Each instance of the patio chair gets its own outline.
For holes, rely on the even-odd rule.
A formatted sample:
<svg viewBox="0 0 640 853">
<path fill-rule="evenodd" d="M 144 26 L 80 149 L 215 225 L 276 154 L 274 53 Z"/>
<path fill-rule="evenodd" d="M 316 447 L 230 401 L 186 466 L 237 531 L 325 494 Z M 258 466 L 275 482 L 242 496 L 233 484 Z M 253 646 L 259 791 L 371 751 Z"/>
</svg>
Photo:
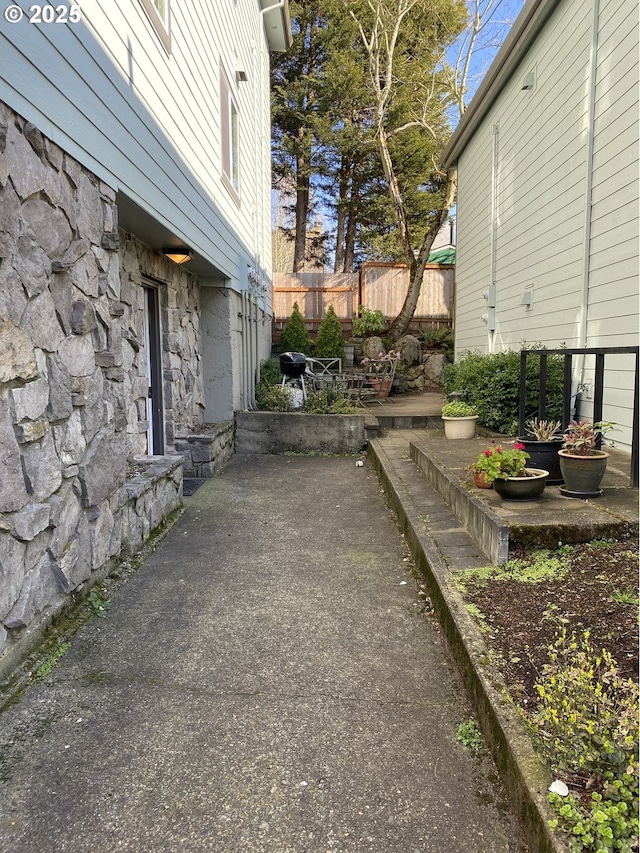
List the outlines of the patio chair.
<svg viewBox="0 0 640 853">
<path fill-rule="evenodd" d="M 394 402 L 389 396 L 395 375 L 398 358 L 396 357 L 381 362 L 371 361 L 365 370 L 363 387 L 361 395 L 362 402 L 374 401 L 382 405 L 385 401 Z"/>
</svg>

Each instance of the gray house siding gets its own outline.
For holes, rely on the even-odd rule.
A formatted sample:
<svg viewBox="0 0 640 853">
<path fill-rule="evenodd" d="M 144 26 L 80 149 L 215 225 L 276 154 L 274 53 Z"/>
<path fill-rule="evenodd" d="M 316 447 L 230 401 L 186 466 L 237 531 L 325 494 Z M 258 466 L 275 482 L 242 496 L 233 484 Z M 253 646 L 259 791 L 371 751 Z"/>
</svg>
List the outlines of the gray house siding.
<svg viewBox="0 0 640 853">
<path fill-rule="evenodd" d="M 500 69 L 489 80 L 469 118 L 462 122 L 443 158 L 448 166 L 457 165 L 459 176 L 456 320 L 456 354 L 468 349 L 487 351 L 518 349 L 523 341 L 555 346 L 624 346 L 638 344 L 638 172 L 638 5 L 632 0 L 609 2 L 574 0 L 552 3 L 542 0 L 527 5 L 513 28 L 517 35 L 496 62 Z M 607 362 L 605 417 L 621 425 L 613 440 L 624 446 L 630 443 L 633 393 L 633 360 L 625 357 Z M 494 283 L 496 296 L 494 329 L 482 322 L 488 306 L 482 294 Z M 575 387 L 592 385 L 593 367 L 587 359 L 575 375 Z M 577 397 L 577 414 L 588 418 L 592 406 L 586 391 Z M 523 305 L 523 294 L 532 293 L 532 306 Z M 536 80 L 532 88 L 523 88 L 526 78 Z"/>
</svg>

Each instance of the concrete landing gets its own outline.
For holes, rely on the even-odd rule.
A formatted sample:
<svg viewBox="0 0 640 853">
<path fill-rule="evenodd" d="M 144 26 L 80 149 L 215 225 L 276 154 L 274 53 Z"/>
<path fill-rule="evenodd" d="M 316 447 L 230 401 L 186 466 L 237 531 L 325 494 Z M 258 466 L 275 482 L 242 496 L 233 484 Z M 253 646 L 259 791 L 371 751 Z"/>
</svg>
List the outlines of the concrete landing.
<svg viewBox="0 0 640 853">
<path fill-rule="evenodd" d="M 597 499 L 581 500 L 562 496 L 558 486 L 547 486 L 542 495 L 534 501 L 521 502 L 505 501 L 492 489 L 479 489 L 473 486 L 468 467 L 488 444 L 486 437 L 457 441 L 447 440 L 441 430 L 414 430 L 404 435 L 409 445 L 409 454 L 430 484 L 436 489 L 485 554 L 495 564 L 506 562 L 510 550 L 518 546 L 555 548 L 563 544 L 572 544 L 599 539 L 624 538 L 638 535 L 638 491 L 629 487 L 628 457 L 620 451 L 610 448 L 611 457 L 603 483 L 604 494 Z"/>
<path fill-rule="evenodd" d="M 438 393 L 423 393 L 391 398 L 382 405 L 372 403 L 366 408 L 379 422 L 378 442 L 370 442 L 375 456 L 386 459 L 380 462 L 404 470 L 402 476 L 414 480 L 410 490 L 428 503 L 434 492 L 443 500 L 455 521 L 450 523 L 445 538 L 447 545 L 457 524 L 456 537 L 461 537 L 456 547 L 469 554 L 472 550 L 462 536 L 463 531 L 486 560 L 499 565 L 508 559 L 509 551 L 518 546 L 555 548 L 562 544 L 573 544 L 598 539 L 638 537 L 638 490 L 630 487 L 630 456 L 623 451 L 607 446 L 610 458 L 603 482 L 604 495 L 585 501 L 561 495 L 558 486 L 547 486 L 541 497 L 531 502 L 506 502 L 493 490 L 478 489 L 473 484 L 469 467 L 492 440 L 506 444 L 515 440 L 480 428 L 475 439 L 451 441 L 445 438 L 440 415 L 443 399 Z M 404 466 L 402 460 L 412 460 L 412 464 Z M 415 469 L 423 475 L 416 478 Z"/>
</svg>

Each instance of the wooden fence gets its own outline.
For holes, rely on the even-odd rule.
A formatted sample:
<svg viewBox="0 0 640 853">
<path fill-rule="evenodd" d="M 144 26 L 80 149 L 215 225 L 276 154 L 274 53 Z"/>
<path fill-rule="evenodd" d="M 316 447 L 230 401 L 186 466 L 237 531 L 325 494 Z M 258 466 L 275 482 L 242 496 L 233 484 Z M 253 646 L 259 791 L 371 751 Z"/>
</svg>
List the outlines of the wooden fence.
<svg viewBox="0 0 640 853">
<path fill-rule="evenodd" d="M 345 273 L 327 274 L 320 272 L 291 274 L 273 273 L 274 340 L 279 339 L 279 334 L 289 318 L 296 302 L 312 335 L 316 332 L 331 304 L 342 324 L 346 338 L 351 336 L 353 316 L 357 315 L 358 306 L 363 305 L 372 310 L 380 309 L 390 321 L 397 316 L 405 299 L 409 282 L 408 266 L 371 262 L 363 264 L 359 273 Z M 425 270 L 421 291 L 411 328 L 414 333 L 428 329 L 452 326 L 454 295 L 454 266 L 429 265 Z"/>
</svg>

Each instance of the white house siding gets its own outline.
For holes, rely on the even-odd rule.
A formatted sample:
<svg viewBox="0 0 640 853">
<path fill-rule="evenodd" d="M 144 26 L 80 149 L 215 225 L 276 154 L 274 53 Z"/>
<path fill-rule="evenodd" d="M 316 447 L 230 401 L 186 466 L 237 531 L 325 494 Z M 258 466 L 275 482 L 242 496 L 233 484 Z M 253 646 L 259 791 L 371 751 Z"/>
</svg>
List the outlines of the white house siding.
<svg viewBox="0 0 640 853">
<path fill-rule="evenodd" d="M 638 6 L 620 0 L 601 4 L 598 34 L 598 55 L 596 79 L 590 250 L 590 279 L 587 333 L 587 346 L 603 346 L 602 341 L 611 346 L 629 346 L 638 344 L 638 284 L 640 273 L 638 258 L 640 226 L 638 218 L 639 136 L 638 114 L 639 100 Z M 634 382 L 634 360 L 632 356 L 607 358 L 607 379 L 605 389 L 606 416 L 621 425 L 619 432 L 610 436 L 624 445 L 629 441 L 629 426 L 632 414 L 628 390 Z M 586 373 L 585 379 L 590 382 L 592 374 Z"/>
<path fill-rule="evenodd" d="M 591 52 L 594 16 L 593 2 L 569 0 L 558 4 L 534 42 L 459 155 L 458 236 L 456 279 L 456 351 L 517 349 L 523 341 L 558 347 L 637 345 L 638 289 L 638 11 L 636 0 L 599 3 L 593 110 L 593 158 L 589 163 L 592 73 Z M 623 444 L 629 443 L 632 399 L 633 363 L 628 357 L 607 364 L 605 416 L 624 425 L 616 438 Z M 490 334 L 480 318 L 488 309 L 482 294 L 491 284 L 492 183 L 493 127 L 498 131 L 496 236 L 495 253 L 496 317 L 495 334 Z M 585 269 L 585 239 L 589 240 L 586 334 L 582 307 Z M 536 81 L 533 91 L 522 91 L 523 78 L 534 70 Z M 533 307 L 520 305 L 524 292 L 533 288 Z M 591 218 L 587 223 L 589 172 L 592 167 Z M 588 361 L 584 375 L 575 378 L 588 383 L 590 377 Z M 581 413 L 589 414 L 586 397 Z"/>
</svg>

